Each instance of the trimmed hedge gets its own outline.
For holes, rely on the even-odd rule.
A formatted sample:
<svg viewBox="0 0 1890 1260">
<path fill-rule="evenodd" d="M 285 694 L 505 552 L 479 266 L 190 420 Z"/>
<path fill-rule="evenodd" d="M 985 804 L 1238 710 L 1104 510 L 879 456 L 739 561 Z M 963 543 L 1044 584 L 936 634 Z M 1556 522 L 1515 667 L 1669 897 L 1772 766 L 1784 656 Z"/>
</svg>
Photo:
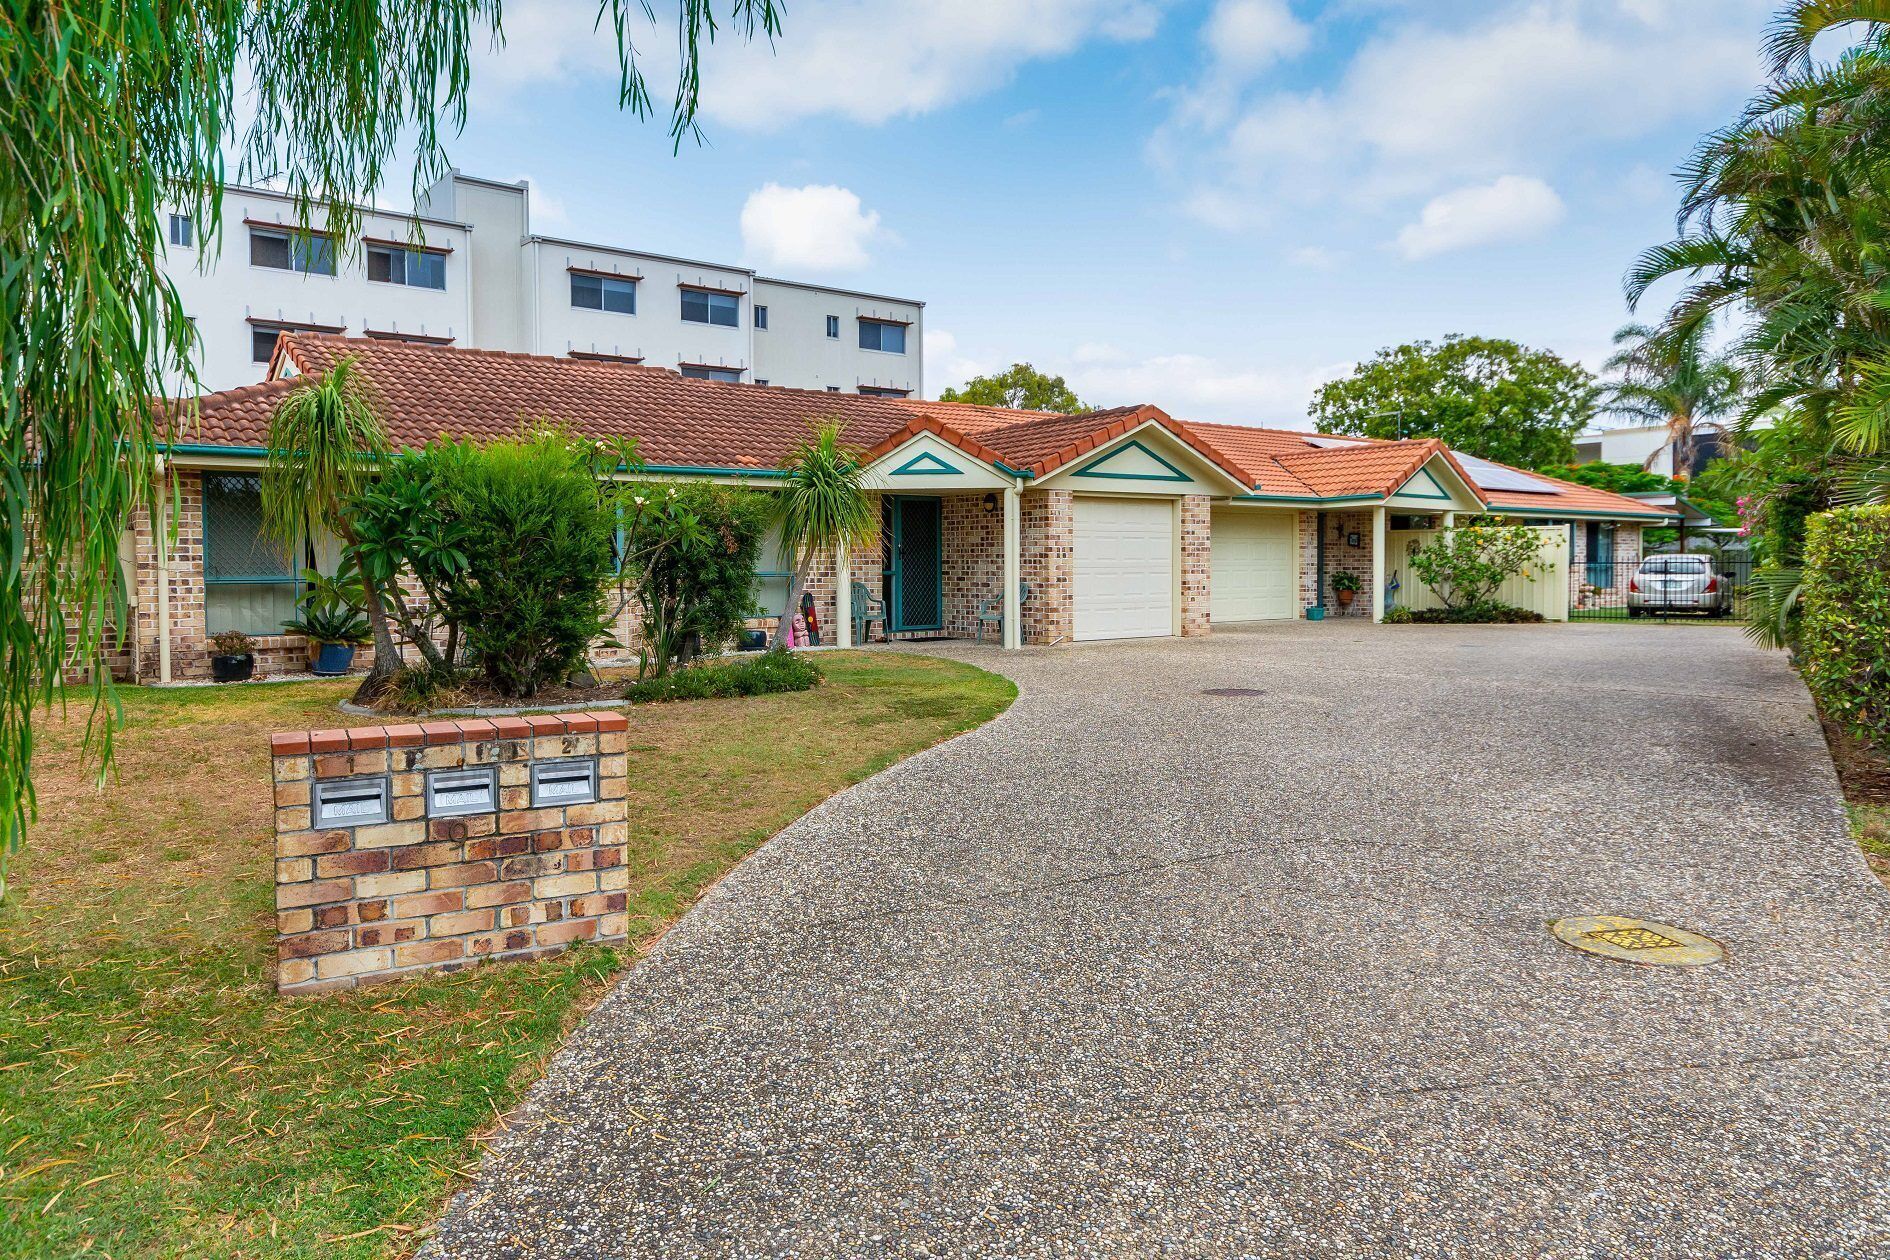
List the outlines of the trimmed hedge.
<svg viewBox="0 0 1890 1260">
<path fill-rule="evenodd" d="M 679 669 L 665 676 L 642 679 L 627 687 L 624 697 L 633 704 L 758 695 L 809 690 L 824 677 L 816 665 L 804 656 L 773 649 L 749 660 L 710 663 Z"/>
<path fill-rule="evenodd" d="M 1856 507 L 1817 513 L 1808 521 L 1802 594 L 1801 656 L 1804 675 L 1823 712 L 1854 735 L 1881 748 L 1890 749 L 1890 507 Z"/>
<path fill-rule="evenodd" d="M 1469 624 L 1538 623 L 1546 620 L 1539 613 L 1494 601 L 1483 601 L 1460 609 L 1440 608 L 1417 610 L 1402 607 L 1386 610 L 1384 621 L 1391 624 Z"/>
</svg>

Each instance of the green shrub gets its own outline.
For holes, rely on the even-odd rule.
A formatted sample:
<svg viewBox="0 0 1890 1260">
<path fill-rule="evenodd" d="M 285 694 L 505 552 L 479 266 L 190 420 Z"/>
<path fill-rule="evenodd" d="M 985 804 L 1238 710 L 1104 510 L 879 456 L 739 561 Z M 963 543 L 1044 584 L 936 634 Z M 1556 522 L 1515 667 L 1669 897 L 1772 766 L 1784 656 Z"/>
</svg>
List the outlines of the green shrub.
<svg viewBox="0 0 1890 1260">
<path fill-rule="evenodd" d="M 1449 610 L 1466 612 L 1492 603 L 1491 596 L 1509 578 L 1520 573 L 1534 581 L 1528 566 L 1537 559 L 1542 547 L 1541 537 L 1528 527 L 1472 523 L 1444 531 L 1411 556 L 1411 568 Z M 1464 616 L 1452 620 L 1495 620 L 1491 617 Z"/>
<path fill-rule="evenodd" d="M 425 661 L 404 666 L 388 679 L 376 697 L 374 706 L 386 712 L 401 714 L 420 714 L 456 705 L 464 701 L 463 687 L 466 681 L 463 673 L 449 665 L 436 665 Z"/>
<path fill-rule="evenodd" d="M 1417 610 L 1401 607 L 1387 610 L 1384 621 L 1391 624 L 1490 624 L 1539 623 L 1545 620 L 1541 614 L 1491 600 L 1486 600 L 1461 608 L 1441 608 Z"/>
<path fill-rule="evenodd" d="M 697 652 L 717 650 L 734 642 L 746 618 L 757 614 L 754 592 L 757 561 L 773 504 L 761 494 L 710 483 L 635 485 L 621 499 L 624 509 L 622 554 L 625 571 L 621 576 L 637 608 L 643 640 L 638 675 L 659 677 Z"/>
<path fill-rule="evenodd" d="M 1807 524 L 1801 608 L 1800 653 L 1806 680 L 1825 714 L 1854 735 L 1881 748 L 1890 749 L 1890 507 L 1859 507 L 1833 510 L 1812 516 Z"/>
<path fill-rule="evenodd" d="M 776 649 L 747 660 L 709 663 L 678 670 L 664 676 L 641 679 L 627 687 L 625 697 L 631 704 L 758 695 L 809 690 L 820 682 L 823 674 L 808 657 Z"/>
<path fill-rule="evenodd" d="M 463 564 L 437 576 L 442 614 L 460 632 L 472 662 L 504 697 L 531 697 L 543 683 L 560 681 L 584 660 L 589 646 L 607 633 L 606 590 L 614 571 L 615 518 L 599 495 L 588 453 L 561 433 L 495 441 L 483 447 L 451 442 L 438 443 L 425 453 Z"/>
</svg>

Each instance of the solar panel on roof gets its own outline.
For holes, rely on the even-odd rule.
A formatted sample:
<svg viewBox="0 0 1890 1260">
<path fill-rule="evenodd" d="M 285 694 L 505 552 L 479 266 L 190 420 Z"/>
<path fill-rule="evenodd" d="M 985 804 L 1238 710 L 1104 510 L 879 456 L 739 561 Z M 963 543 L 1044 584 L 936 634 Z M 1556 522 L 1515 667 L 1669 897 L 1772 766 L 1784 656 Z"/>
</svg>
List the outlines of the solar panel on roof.
<svg viewBox="0 0 1890 1260">
<path fill-rule="evenodd" d="M 1452 451 L 1457 461 L 1481 489 L 1533 494 L 1561 494 L 1562 490 L 1553 484 L 1508 467 L 1475 457 Z"/>
<path fill-rule="evenodd" d="M 1365 443 L 1348 439 L 1323 436 L 1309 436 L 1304 439 L 1310 445 L 1324 449 L 1352 448 L 1365 445 Z"/>
</svg>

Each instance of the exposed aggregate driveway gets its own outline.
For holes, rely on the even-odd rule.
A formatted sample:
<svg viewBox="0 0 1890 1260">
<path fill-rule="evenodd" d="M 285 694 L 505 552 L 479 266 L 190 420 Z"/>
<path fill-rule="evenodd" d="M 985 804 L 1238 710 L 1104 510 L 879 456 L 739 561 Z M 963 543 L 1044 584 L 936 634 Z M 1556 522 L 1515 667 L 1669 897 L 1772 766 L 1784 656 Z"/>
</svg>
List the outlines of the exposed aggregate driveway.
<svg viewBox="0 0 1890 1260">
<path fill-rule="evenodd" d="M 747 860 L 628 974 L 558 1056 L 424 1254 L 439 1257 L 1039 1255 L 1789 1256 L 1890 1254 L 1890 905 L 1856 852 L 1808 699 L 1782 656 L 1751 649 L 1734 629 L 1698 626 L 1388 627 L 1331 622 L 1219 631 L 1210 638 L 1001 652 L 951 644 L 949 652 L 1017 678 L 1023 695 L 1006 716 L 826 802 Z M 1714 935 L 1730 957 L 1704 969 L 1644 967 L 1585 957 L 1549 937 L 1547 920 L 1579 913 L 1640 914 Z M 1260 696 L 1208 697 L 1210 687 L 1257 688 Z"/>
</svg>

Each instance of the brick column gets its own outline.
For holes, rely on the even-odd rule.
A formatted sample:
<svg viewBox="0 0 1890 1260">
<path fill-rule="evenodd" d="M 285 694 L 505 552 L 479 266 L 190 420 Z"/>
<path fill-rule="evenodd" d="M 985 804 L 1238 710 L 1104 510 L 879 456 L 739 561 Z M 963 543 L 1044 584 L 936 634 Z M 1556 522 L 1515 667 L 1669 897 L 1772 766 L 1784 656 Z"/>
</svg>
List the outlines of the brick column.
<svg viewBox="0 0 1890 1260">
<path fill-rule="evenodd" d="M 1180 632 L 1183 637 L 1199 637 L 1211 632 L 1211 500 L 1205 495 L 1188 495 L 1181 498 L 1181 621 Z"/>
<path fill-rule="evenodd" d="M 283 733 L 271 737 L 277 857 L 278 990 L 287 993 L 316 993 L 350 988 L 420 970 L 454 970 L 485 959 L 529 959 L 561 950 L 574 941 L 622 939 L 627 931 L 626 717 L 619 712 L 598 712 Z M 316 828 L 311 813 L 315 785 L 343 779 L 385 784 L 388 818 Z M 428 772 L 487 768 L 495 773 L 497 798 L 491 810 L 428 817 Z M 531 806 L 533 767 L 549 762 L 595 763 L 595 800 Z"/>
<path fill-rule="evenodd" d="M 1029 644 L 1047 644 L 1069 639 L 1073 632 L 1073 586 L 1074 520 L 1073 497 L 1069 491 L 1037 490 L 1023 492 L 1021 508 L 1021 581 L 1031 589 L 1022 611 L 1023 641 Z"/>
</svg>

